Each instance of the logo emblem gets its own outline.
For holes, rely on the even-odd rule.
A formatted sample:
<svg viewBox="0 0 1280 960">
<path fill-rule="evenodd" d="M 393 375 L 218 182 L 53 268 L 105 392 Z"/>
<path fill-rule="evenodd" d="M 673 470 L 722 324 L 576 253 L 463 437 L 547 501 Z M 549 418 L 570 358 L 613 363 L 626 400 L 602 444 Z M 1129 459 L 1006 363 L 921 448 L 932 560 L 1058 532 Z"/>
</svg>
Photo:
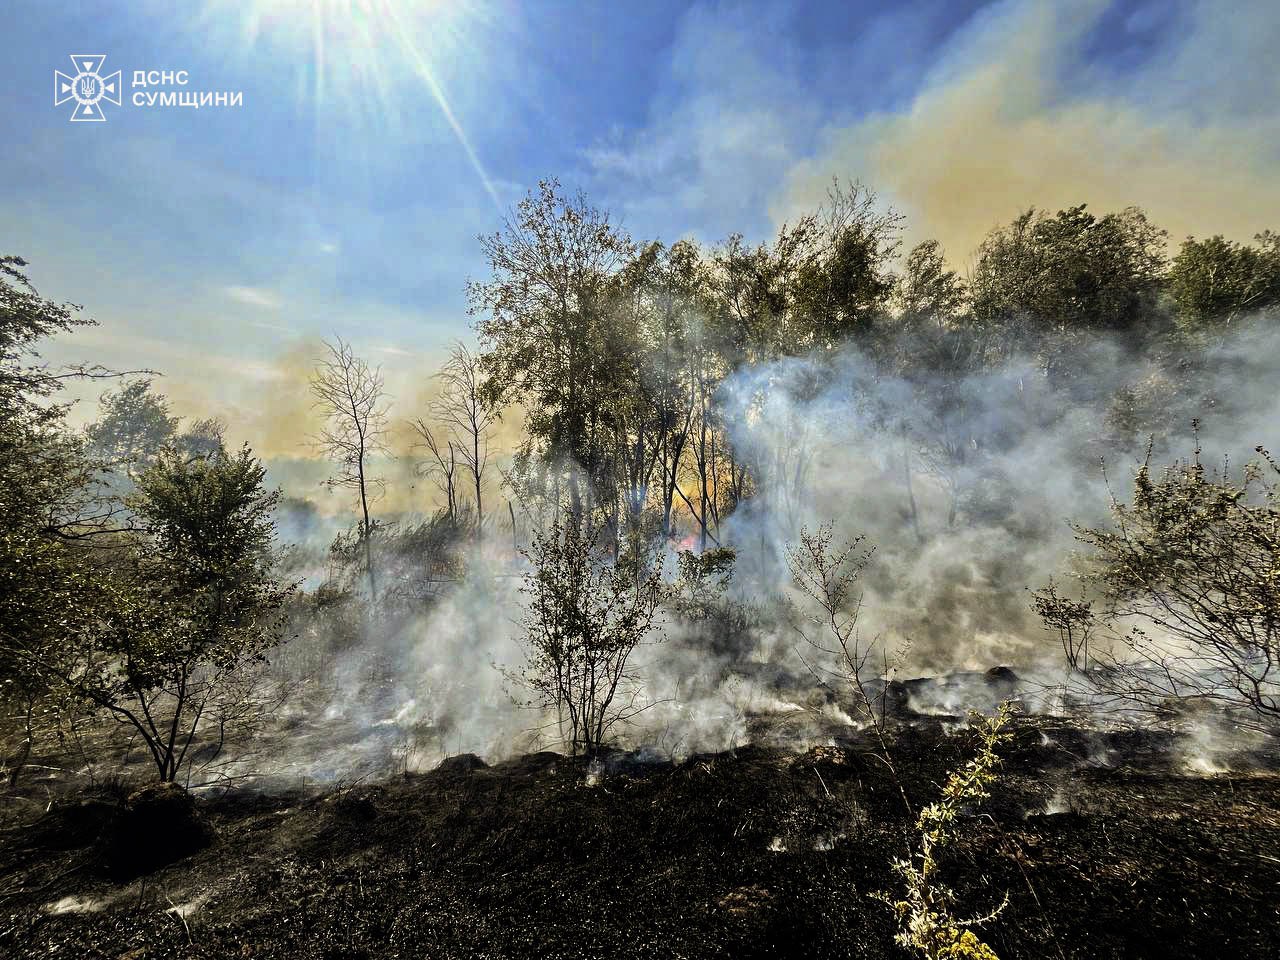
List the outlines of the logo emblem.
<svg viewBox="0 0 1280 960">
<path fill-rule="evenodd" d="M 55 69 L 54 105 L 59 106 L 69 100 L 76 101 L 69 121 L 94 121 L 101 122 L 107 120 L 100 102 L 105 101 L 121 106 L 121 70 L 103 78 L 99 72 L 105 60 L 105 55 L 70 55 L 76 71 L 75 75 L 68 75 Z"/>
</svg>

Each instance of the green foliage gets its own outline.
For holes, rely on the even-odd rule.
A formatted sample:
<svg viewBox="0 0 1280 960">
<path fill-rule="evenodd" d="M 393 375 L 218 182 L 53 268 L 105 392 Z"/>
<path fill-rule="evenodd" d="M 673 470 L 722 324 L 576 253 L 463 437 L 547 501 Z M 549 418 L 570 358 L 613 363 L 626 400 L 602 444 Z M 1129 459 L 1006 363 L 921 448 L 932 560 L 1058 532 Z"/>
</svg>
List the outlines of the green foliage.
<svg viewBox="0 0 1280 960">
<path fill-rule="evenodd" d="M 487 388 L 493 399 L 520 402 L 529 410 L 528 429 L 531 438 L 545 444 L 551 457 L 571 459 L 591 471 L 596 457 L 590 434 L 592 414 L 607 407 L 601 392 L 617 381 L 612 368 L 624 349 L 610 323 L 610 295 L 615 271 L 632 252 L 631 240 L 611 225 L 606 214 L 589 205 L 583 197 L 566 198 L 555 181 L 542 181 L 537 192 L 521 200 L 505 231 L 483 240 L 493 277 L 487 282 L 468 285 L 472 313 L 483 314 L 477 329 L 490 350 L 484 357 Z"/>
<path fill-rule="evenodd" d="M 998 960 L 996 953 L 969 928 L 990 922 L 1003 908 L 1004 903 L 983 917 L 961 920 L 955 917 L 956 894 L 939 880 L 939 856 L 956 838 L 963 810 L 988 798 L 991 786 L 997 782 L 998 748 L 1012 737 L 1005 729 L 1011 717 L 1011 707 L 1005 702 L 992 718 L 973 714 L 969 720 L 979 734 L 978 754 L 948 776 L 939 800 L 921 809 L 917 819 L 919 846 L 910 858 L 896 861 L 893 866 L 906 885 L 903 898 L 892 902 L 902 929 L 896 938 L 899 943 L 929 960 Z"/>
<path fill-rule="evenodd" d="M 1111 525 L 1077 528 L 1077 538 L 1090 548 L 1079 573 L 1086 589 L 1098 595 L 1100 609 L 1058 597 L 1052 587 L 1036 596 L 1037 609 L 1047 626 L 1076 641 L 1097 634 L 1109 643 L 1092 642 L 1107 670 L 1091 675 L 1111 691 L 1152 706 L 1169 699 L 1209 699 L 1244 708 L 1264 723 L 1280 720 L 1280 690 L 1272 679 L 1280 667 L 1280 495 L 1280 467 L 1259 447 L 1259 459 L 1246 465 L 1234 480 L 1226 466 L 1212 473 L 1196 457 L 1172 464 L 1154 477 L 1148 460 L 1135 474 L 1132 503 L 1113 500 Z"/>
<path fill-rule="evenodd" d="M 982 327 L 999 333 L 998 350 L 1022 348 L 1040 349 L 1047 336 L 1050 345 L 1086 330 L 1129 332 L 1153 319 L 1161 287 L 1164 265 L 1164 232 L 1154 227 L 1137 207 L 1095 218 L 1082 204 L 1051 216 L 1031 209 L 1007 227 L 991 232 L 979 249 L 971 283 L 973 318 Z"/>
<path fill-rule="evenodd" d="M 56 373 L 40 362 L 35 346 L 41 339 L 79 327 L 93 325 L 93 321 L 80 317 L 77 306 L 66 303 L 60 304 L 41 297 L 31 285 L 23 270 L 28 263 L 18 256 L 0 256 L 0 417 L 6 419 L 18 415 L 30 418 L 37 424 L 52 423 L 59 417 L 62 407 L 37 404 L 35 399 L 49 397 L 57 391 L 68 376 L 92 374 L 99 369 L 80 367 Z"/>
<path fill-rule="evenodd" d="M 946 328 L 960 317 L 967 303 L 968 296 L 965 283 L 954 270 L 948 270 L 941 245 L 935 240 L 926 240 L 912 249 L 906 259 L 902 276 L 899 280 L 894 293 L 902 322 L 911 326 L 927 323 Z"/>
<path fill-rule="evenodd" d="M 281 636 L 281 610 L 292 588 L 279 583 L 271 573 L 272 514 L 280 494 L 263 489 L 265 469 L 246 446 L 239 453 L 187 458 L 175 450 L 164 451 L 138 479 L 138 491 L 129 501 L 146 534 L 129 542 L 101 588 L 107 599 L 100 625 L 87 638 L 83 662 L 58 671 L 74 692 L 134 726 L 152 753 L 161 779 L 174 780 L 199 727 L 202 715 L 229 676 L 262 658 Z"/>
<path fill-rule="evenodd" d="M 737 370 L 795 355 L 809 355 L 815 384 L 823 381 L 822 354 L 853 342 L 866 362 L 868 379 L 899 378 L 910 393 L 876 411 L 875 426 L 902 455 L 901 476 L 914 529 L 922 536 L 911 480 L 918 469 L 943 485 L 951 501 L 946 525 L 955 526 L 968 493 L 958 485 L 988 452 L 1018 441 L 995 426 L 974 437 L 967 416 L 975 404 L 972 378 L 1019 356 L 1037 359 L 1051 389 L 1069 391 L 1071 399 L 1111 405 L 1099 444 L 1124 445 L 1146 432 L 1172 430 L 1175 401 L 1197 399 L 1194 346 L 1170 327 L 1170 283 L 1178 303 L 1195 247 L 1187 247 L 1172 273 L 1166 269 L 1165 235 L 1137 208 L 1095 215 L 1082 204 L 1053 213 L 1031 210 L 991 233 L 980 247 L 969 283 L 949 268 L 937 241 L 922 242 L 899 261 L 901 219 L 861 186 L 836 184 L 822 207 L 782 227 L 770 241 L 752 245 L 736 234 L 707 250 L 691 242 L 637 244 L 581 195 L 567 197 L 552 180 L 525 197 L 501 231 L 483 242 L 491 277 L 469 286 L 470 305 L 485 350 L 480 358 L 490 402 L 517 402 L 524 412 L 527 441 L 507 479 L 517 498 L 539 510 L 566 500 L 575 516 L 600 511 L 613 556 L 639 555 L 663 538 L 678 543 L 691 531 L 701 551 L 719 545 L 720 526 L 744 499 L 778 489 L 780 477 L 802 478 L 806 444 L 796 436 L 794 470 L 784 470 L 737 447 L 718 392 Z M 1121 390 L 1081 359 L 1101 333 L 1114 346 L 1142 350 L 1150 365 Z M 1259 240 L 1260 264 L 1276 246 L 1269 233 Z M 451 449 L 439 464 L 460 465 Z"/>
<path fill-rule="evenodd" d="M 270 572 L 271 513 L 279 495 L 262 490 L 264 469 L 247 448 L 232 457 L 221 453 L 205 458 L 187 458 L 172 449 L 161 452 L 153 465 L 140 474 L 130 504 L 142 529 L 107 531 L 90 546 L 76 540 L 25 537 L 11 528 L 4 532 L 5 555 L 0 567 L 12 587 L 0 614 L 6 619 L 3 652 L 35 683 L 64 690 L 87 707 L 105 711 L 133 728 L 148 748 L 161 780 L 175 780 L 207 710 L 213 710 L 229 677 L 260 659 L 280 637 L 280 611 L 291 590 L 277 582 Z M 12 574 L 25 564 L 43 583 Z"/>
<path fill-rule="evenodd" d="M 235 454 L 216 454 L 205 457 L 187 457 L 177 450 L 165 450 L 139 479 L 137 492 L 129 503 L 150 534 L 158 557 L 182 571 L 183 578 L 199 583 L 214 583 L 224 587 L 261 570 L 274 529 L 271 513 L 280 501 L 280 493 L 264 490 L 265 468 L 246 445 Z"/>
<path fill-rule="evenodd" d="M 79 441 L 64 429 L 64 407 L 51 401 L 66 377 L 86 372 L 81 368 L 55 372 L 39 362 L 34 347 L 41 338 L 91 323 L 77 316 L 75 307 L 41 298 L 21 273 L 26 261 L 11 256 L 0 258 L 0 678 L 0 697 L 29 704 L 47 688 L 47 677 L 31 663 L 24 651 L 52 649 L 64 635 L 94 615 L 85 600 L 91 569 L 86 566 L 79 534 L 111 512 L 97 497 L 94 487 L 95 472 Z"/>
<path fill-rule="evenodd" d="M 1280 302 L 1280 235 L 1267 231 L 1255 236 L 1255 245 L 1243 245 L 1214 236 L 1202 241 L 1188 237 L 1170 266 L 1169 285 L 1180 322 L 1192 327 L 1230 323 L 1247 312 L 1268 308 Z"/>
<path fill-rule="evenodd" d="M 155 459 L 162 449 L 173 442 L 177 435 L 179 419 L 169 414 L 167 399 L 153 392 L 151 380 L 141 379 L 126 384 L 113 391 L 104 393 L 100 399 L 101 414 L 98 420 L 86 428 L 86 437 L 92 451 L 110 464 L 129 472 L 143 468 Z"/>
<path fill-rule="evenodd" d="M 592 754 L 606 744 L 615 726 L 625 722 L 646 706 L 637 702 L 629 661 L 637 646 L 651 638 L 659 608 L 667 593 L 658 568 L 641 577 L 609 561 L 580 525 L 556 523 L 545 533 L 537 534 L 526 556 L 533 566 L 521 590 L 528 598 L 528 610 L 524 624 L 529 667 L 522 678 L 543 708 L 556 710 L 571 749 Z"/>
<path fill-rule="evenodd" d="M 676 598 L 678 609 L 693 621 L 705 620 L 723 598 L 731 580 L 737 553 L 729 548 L 714 548 L 701 553 L 688 550 L 681 551 L 678 556 L 678 592 Z"/>
<path fill-rule="evenodd" d="M 899 249 L 902 217 L 891 212 L 879 212 L 876 195 L 857 184 L 846 189 L 836 180 L 821 211 L 813 219 L 811 228 L 815 234 L 812 247 L 800 261 L 793 282 L 796 319 L 789 342 L 780 344 L 781 352 L 797 352 L 815 347 L 830 348 L 852 339 L 865 342 L 887 315 L 887 304 L 896 284 L 889 268 Z"/>
</svg>

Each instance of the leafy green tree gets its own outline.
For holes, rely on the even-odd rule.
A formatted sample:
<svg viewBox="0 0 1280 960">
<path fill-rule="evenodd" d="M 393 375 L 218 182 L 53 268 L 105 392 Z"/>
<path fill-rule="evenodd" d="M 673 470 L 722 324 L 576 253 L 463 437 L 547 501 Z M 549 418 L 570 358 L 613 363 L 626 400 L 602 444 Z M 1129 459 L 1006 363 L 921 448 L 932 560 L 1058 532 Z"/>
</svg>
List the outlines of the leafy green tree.
<svg viewBox="0 0 1280 960">
<path fill-rule="evenodd" d="M 1208 324 L 1229 324 L 1249 312 L 1262 310 L 1280 303 L 1280 235 L 1267 231 L 1256 236 L 1254 245 L 1238 244 L 1217 235 L 1201 241 L 1189 237 L 1182 245 L 1169 270 L 1170 289 L 1179 320 L 1192 327 L 1202 327 Z"/>
<path fill-rule="evenodd" d="M 170 413 L 167 399 L 153 391 L 151 379 L 138 379 L 125 384 L 114 391 L 104 393 L 100 399 L 101 415 L 97 421 L 87 427 L 85 433 L 91 450 L 109 464 L 129 475 L 146 468 L 165 446 L 174 442 L 178 434 L 179 419 Z"/>
<path fill-rule="evenodd" d="M 799 320 L 797 342 L 782 345 L 782 353 L 817 347 L 830 348 L 852 339 L 865 342 L 885 318 L 895 282 L 889 267 L 899 251 L 902 216 L 880 210 L 876 195 L 859 184 L 846 187 L 837 181 L 831 186 L 826 202 L 814 218 L 815 240 L 811 254 L 802 260 L 794 280 L 794 308 Z"/>
<path fill-rule="evenodd" d="M 964 280 L 954 271 L 948 268 L 941 244 L 937 240 L 929 239 L 912 248 L 906 258 L 903 272 L 893 293 L 902 326 L 912 330 L 928 325 L 948 329 L 957 323 L 967 305 L 968 293 Z"/>
<path fill-rule="evenodd" d="M 1077 538 L 1089 548 L 1079 572 L 1088 601 L 1065 598 L 1052 583 L 1034 596 L 1034 609 L 1061 639 L 1072 667 L 1104 666 L 1086 675 L 1105 691 L 1148 707 L 1199 700 L 1217 702 L 1252 715 L 1256 721 L 1273 726 L 1280 717 L 1280 509 L 1280 466 L 1259 447 L 1260 459 L 1245 466 L 1239 478 L 1205 469 L 1199 457 L 1172 464 L 1156 477 L 1146 462 L 1135 475 L 1132 503 L 1113 500 L 1111 525 L 1077 528 Z"/>
<path fill-rule="evenodd" d="M 1051 376 L 1065 371 L 1064 346 L 1076 341 L 1083 332 L 1132 332 L 1154 321 L 1163 281 L 1165 235 L 1136 207 L 1096 218 L 1083 204 L 1051 215 L 1032 209 L 1019 216 L 1011 225 L 993 231 L 980 245 L 970 284 L 974 319 L 989 333 L 988 345 L 995 360 L 1018 348 L 1038 353 Z"/>
<path fill-rule="evenodd" d="M 596 485 L 610 475 L 608 416 L 616 390 L 628 370 L 625 350 L 619 347 L 626 334 L 615 321 L 616 274 L 633 252 L 631 240 L 611 223 L 607 213 L 590 205 L 584 196 L 565 197 L 556 181 L 545 181 L 518 204 L 501 231 L 481 240 L 491 277 L 468 285 L 470 305 L 484 347 L 482 366 L 491 401 L 517 402 L 526 410 L 526 429 L 531 442 L 557 470 L 557 484 L 566 487 L 571 511 L 579 517 L 594 508 L 601 492 Z"/>
<path fill-rule="evenodd" d="M 65 428 L 66 406 L 56 402 L 57 393 L 67 378 L 107 375 L 98 367 L 51 368 L 40 361 L 36 346 L 43 338 L 93 323 L 77 314 L 78 307 L 41 298 L 23 272 L 26 262 L 15 256 L 0 257 L 0 699 L 23 718 L 22 743 L 11 766 L 15 778 L 32 746 L 35 722 L 48 688 L 48 677 L 25 656 L 26 649 L 46 650 L 59 642 L 85 616 L 87 567 L 82 556 L 87 541 L 110 522 L 114 509 L 97 493 L 94 466 L 85 456 L 82 443 Z"/>
<path fill-rule="evenodd" d="M 175 781 L 208 711 L 214 707 L 233 675 L 259 660 L 281 638 L 281 609 L 291 590 L 272 576 L 270 546 L 274 528 L 271 516 L 280 494 L 262 489 L 265 469 L 246 446 L 236 454 L 189 458 L 170 448 L 159 453 L 154 464 L 140 474 L 129 505 L 145 532 L 121 535 L 116 550 L 101 557 L 97 566 L 81 565 L 77 577 L 84 592 L 75 607 L 87 614 L 74 618 L 59 643 L 38 647 L 24 643 L 20 649 L 28 663 L 93 708 L 107 712 L 136 731 L 149 750 L 161 781 Z"/>
<path fill-rule="evenodd" d="M 651 637 L 658 611 L 666 591 L 658 569 L 637 582 L 634 573 L 610 561 L 580 524 L 555 522 L 547 533 L 536 535 L 526 557 L 533 563 L 522 589 L 529 599 L 525 623 L 528 669 L 520 678 L 533 692 L 537 705 L 557 712 L 563 734 L 573 751 L 593 754 L 606 745 L 615 728 L 642 710 L 630 665 L 635 649 Z"/>
<path fill-rule="evenodd" d="M 656 242 L 645 246 L 622 270 L 617 281 L 615 317 L 619 377 L 612 403 L 610 456 L 623 519 L 613 525 L 622 531 L 628 556 L 637 561 L 657 537 L 671 537 L 675 498 L 690 499 L 680 487 L 682 469 L 691 453 L 700 476 L 711 468 L 706 438 L 711 426 L 710 399 L 722 370 L 714 346 L 715 328 L 708 318 L 707 271 L 700 249 L 689 240 L 668 247 Z M 698 483 L 696 522 L 704 526 L 714 520 L 714 483 Z M 638 562 L 633 565 L 638 573 L 646 564 Z"/>
<path fill-rule="evenodd" d="M 67 379 L 80 376 L 108 375 L 102 368 L 83 365 L 56 371 L 40 361 L 35 346 L 42 339 L 80 327 L 95 325 L 93 321 L 79 315 L 79 307 L 69 303 L 57 303 L 40 296 L 23 271 L 28 262 L 17 256 L 1 256 L 0 261 L 0 413 L 6 420 L 18 416 L 28 417 L 36 425 L 57 423 L 66 407 L 39 402 L 56 393 Z"/>
</svg>

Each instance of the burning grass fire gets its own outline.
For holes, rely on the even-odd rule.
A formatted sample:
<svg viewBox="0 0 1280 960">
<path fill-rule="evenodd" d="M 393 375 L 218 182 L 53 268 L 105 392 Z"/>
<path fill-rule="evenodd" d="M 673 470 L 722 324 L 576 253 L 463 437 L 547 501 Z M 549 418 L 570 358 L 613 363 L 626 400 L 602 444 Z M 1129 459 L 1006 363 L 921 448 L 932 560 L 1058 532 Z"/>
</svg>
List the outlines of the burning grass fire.
<svg viewBox="0 0 1280 960">
<path fill-rule="evenodd" d="M 359 336 L 316 342 L 303 371 L 274 367 L 251 404 L 192 412 L 194 392 L 154 371 L 45 363 L 36 350 L 92 355 L 88 315 L 37 290 L 25 259 L 0 257 L 0 955 L 16 957 L 509 958 L 665 957 L 1182 958 L 1276 956 L 1280 943 L 1280 498 L 1280 236 L 1171 240 L 1143 208 L 1026 210 L 967 250 L 967 273 L 880 197 L 857 181 L 834 180 L 824 201 L 754 246 L 737 233 L 710 244 L 676 222 L 666 240 L 634 238 L 589 198 L 542 180 L 473 245 L 479 278 L 464 282 L 472 329 L 437 365 L 392 376 L 369 358 L 414 356 Z M 444 45 L 408 43 L 416 20 L 378 4 L 315 4 L 315 49 L 340 41 L 344 14 L 360 20 L 366 59 L 386 17 L 482 185 L 486 217 L 511 184 L 486 168 L 445 91 Z M 276 298 L 235 283 L 228 298 L 276 311 Z M 471 7 L 435 18 L 470 40 Z M 70 398 L 87 383 L 105 389 L 96 407 Z M 248 32 L 286 29 L 266 14 Z"/>
</svg>

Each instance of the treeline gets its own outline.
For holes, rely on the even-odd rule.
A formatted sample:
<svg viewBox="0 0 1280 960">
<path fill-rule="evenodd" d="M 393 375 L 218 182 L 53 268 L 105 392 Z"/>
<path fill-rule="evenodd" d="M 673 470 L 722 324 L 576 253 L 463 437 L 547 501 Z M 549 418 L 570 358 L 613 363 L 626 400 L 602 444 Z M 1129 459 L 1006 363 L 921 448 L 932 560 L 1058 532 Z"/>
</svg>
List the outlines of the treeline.
<svg viewBox="0 0 1280 960">
<path fill-rule="evenodd" d="M 518 205 L 500 231 L 482 240 L 490 277 L 467 288 L 482 348 L 483 399 L 494 409 L 514 406 L 524 411 L 526 439 L 515 459 L 511 490 L 542 517 L 549 508 L 596 515 L 615 556 L 638 555 L 659 539 L 680 538 L 688 525 L 702 550 L 716 543 L 724 520 L 764 485 L 782 483 L 795 463 L 769 462 L 736 447 L 719 390 L 734 373 L 793 356 L 821 359 L 849 349 L 859 351 L 872 377 L 894 378 L 908 387 L 901 408 L 878 411 L 882 427 L 945 486 L 965 460 L 1000 438 L 967 435 L 964 380 L 1016 360 L 1029 363 L 1067 397 L 1108 403 L 1107 429 L 1120 441 L 1159 427 L 1172 410 L 1168 390 L 1195 393 L 1195 367 L 1207 339 L 1280 302 L 1280 236 L 1267 231 L 1250 244 L 1188 238 L 1170 258 L 1166 234 L 1136 207 L 1098 216 L 1083 205 L 1052 213 L 1032 209 L 990 234 L 974 253 L 966 276 L 953 269 L 936 240 L 902 249 L 902 220 L 862 186 L 834 184 L 822 209 L 782 227 L 772 241 L 752 246 L 736 235 L 709 249 L 689 241 L 637 243 L 581 195 L 566 196 L 555 182 L 545 182 Z M 1092 377 L 1087 348 L 1099 339 L 1162 368 L 1167 376 L 1136 376 L 1119 390 Z"/>
</svg>

